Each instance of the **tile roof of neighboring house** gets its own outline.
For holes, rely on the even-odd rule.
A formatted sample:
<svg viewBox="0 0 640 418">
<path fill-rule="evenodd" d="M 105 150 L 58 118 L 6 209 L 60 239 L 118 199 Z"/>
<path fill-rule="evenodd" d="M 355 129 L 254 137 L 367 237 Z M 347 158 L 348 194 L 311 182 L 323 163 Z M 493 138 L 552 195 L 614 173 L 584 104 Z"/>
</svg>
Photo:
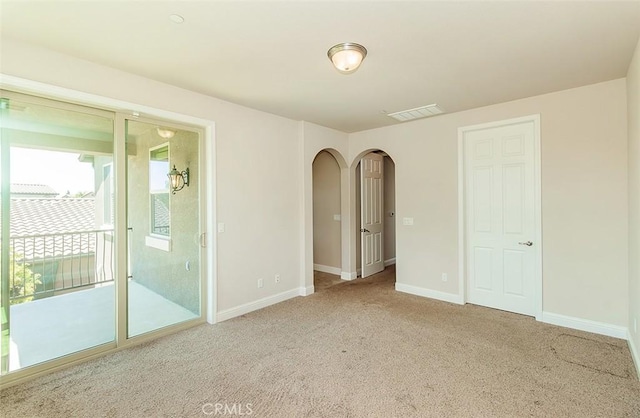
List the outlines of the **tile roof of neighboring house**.
<svg viewBox="0 0 640 418">
<path fill-rule="evenodd" d="M 42 196 L 46 196 L 53 197 L 58 196 L 58 193 L 48 185 L 36 184 L 26 184 L 12 183 L 10 186 L 10 193 L 13 195 L 25 195 Z"/>
<path fill-rule="evenodd" d="M 71 198 L 60 198 L 56 199 L 46 198 L 11 198 L 10 233 L 11 238 L 22 237 L 26 238 L 13 239 L 13 249 L 26 259 L 30 259 L 68 255 L 87 254 L 95 251 L 96 234 L 69 234 L 73 232 L 96 230 L 95 219 L 95 204 L 94 199 Z"/>
</svg>

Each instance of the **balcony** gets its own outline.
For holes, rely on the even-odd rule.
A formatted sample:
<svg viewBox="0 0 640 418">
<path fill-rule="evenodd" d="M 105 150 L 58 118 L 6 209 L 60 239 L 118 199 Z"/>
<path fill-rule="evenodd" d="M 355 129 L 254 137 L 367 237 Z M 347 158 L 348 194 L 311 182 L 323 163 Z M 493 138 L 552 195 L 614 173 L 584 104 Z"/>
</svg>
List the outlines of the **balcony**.
<svg viewBox="0 0 640 418">
<path fill-rule="evenodd" d="M 114 281 L 114 250 L 112 229 L 99 229 L 57 233 L 15 236 L 11 236 L 9 240 L 9 292 L 10 304 L 13 305 L 58 295 L 85 288 L 91 288 Z"/>
<path fill-rule="evenodd" d="M 101 286 L 11 306 L 11 314 L 9 371 L 13 371 L 75 352 L 113 341 L 115 334 L 115 286 L 111 282 Z M 170 325 L 199 317 L 194 313 L 163 297 L 130 279 L 128 283 L 129 303 L 129 335 L 138 335 Z"/>
<path fill-rule="evenodd" d="M 115 337 L 115 294 L 113 257 L 114 251 L 113 230 L 89 230 L 55 234 L 46 234 L 10 237 L 10 273 L 9 282 L 10 316 L 9 371 L 13 371 L 82 350 L 113 341 Z M 143 334 L 170 325 L 199 317 L 198 315 L 155 292 L 130 277 L 127 281 L 128 293 L 128 335 L 133 336 Z"/>
</svg>

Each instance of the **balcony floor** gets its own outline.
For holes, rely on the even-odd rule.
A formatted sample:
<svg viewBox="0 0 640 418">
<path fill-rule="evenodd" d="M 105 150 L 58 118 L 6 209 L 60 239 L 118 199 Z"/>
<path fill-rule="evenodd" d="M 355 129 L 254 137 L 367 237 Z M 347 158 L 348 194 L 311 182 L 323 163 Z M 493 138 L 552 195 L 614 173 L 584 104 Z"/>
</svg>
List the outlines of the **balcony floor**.
<svg viewBox="0 0 640 418">
<path fill-rule="evenodd" d="M 115 341 L 115 287 L 111 283 L 98 287 L 11 306 L 10 345 L 10 372 L 102 344 Z M 129 335 L 134 336 L 198 317 L 198 315 L 163 297 L 134 281 L 129 281 Z"/>
</svg>

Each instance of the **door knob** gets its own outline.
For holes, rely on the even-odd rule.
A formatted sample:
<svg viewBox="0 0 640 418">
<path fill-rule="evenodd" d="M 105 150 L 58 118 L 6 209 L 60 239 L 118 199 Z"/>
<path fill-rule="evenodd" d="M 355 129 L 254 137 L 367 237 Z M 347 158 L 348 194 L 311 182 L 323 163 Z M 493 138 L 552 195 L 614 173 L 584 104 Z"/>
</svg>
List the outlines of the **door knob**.
<svg viewBox="0 0 640 418">
<path fill-rule="evenodd" d="M 528 241 L 524 242 L 520 242 L 517 244 L 521 245 L 532 246 L 533 244 L 533 242 L 531 241 Z"/>
<path fill-rule="evenodd" d="M 361 231 L 362 232 L 366 232 L 366 233 L 370 232 L 369 230 L 365 228 L 361 228 L 360 232 Z"/>
</svg>

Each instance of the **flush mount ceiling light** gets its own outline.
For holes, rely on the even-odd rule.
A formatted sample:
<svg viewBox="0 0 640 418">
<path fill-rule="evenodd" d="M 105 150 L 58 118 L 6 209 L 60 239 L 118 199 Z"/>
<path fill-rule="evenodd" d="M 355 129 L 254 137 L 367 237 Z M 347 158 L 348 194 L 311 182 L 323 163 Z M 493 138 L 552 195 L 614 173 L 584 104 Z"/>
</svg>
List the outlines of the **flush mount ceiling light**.
<svg viewBox="0 0 640 418">
<path fill-rule="evenodd" d="M 166 128 L 158 127 L 157 130 L 158 135 L 163 138 L 166 139 L 168 139 L 173 138 L 176 132 L 173 130 Z"/>
<path fill-rule="evenodd" d="M 348 43 L 342 43 L 335 45 L 328 50 L 328 57 L 339 72 L 345 74 L 350 74 L 356 71 L 367 54 L 366 48 L 359 44 L 346 42 Z"/>
</svg>

